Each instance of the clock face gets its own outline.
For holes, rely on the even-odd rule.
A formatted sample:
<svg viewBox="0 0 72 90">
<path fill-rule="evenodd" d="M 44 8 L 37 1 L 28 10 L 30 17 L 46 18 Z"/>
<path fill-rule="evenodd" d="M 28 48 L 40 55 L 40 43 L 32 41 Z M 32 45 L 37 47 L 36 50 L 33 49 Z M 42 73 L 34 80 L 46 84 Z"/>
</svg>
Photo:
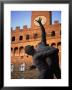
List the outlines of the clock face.
<svg viewBox="0 0 72 90">
<path fill-rule="evenodd" d="M 36 21 L 35 20 L 39 20 L 37 19 L 42 18 L 41 24 L 42 22 L 43 26 L 46 22 L 46 17 L 44 16 L 39 16 L 34 19 L 34 23 L 36 26 L 39 26 L 39 23 Z"/>
</svg>

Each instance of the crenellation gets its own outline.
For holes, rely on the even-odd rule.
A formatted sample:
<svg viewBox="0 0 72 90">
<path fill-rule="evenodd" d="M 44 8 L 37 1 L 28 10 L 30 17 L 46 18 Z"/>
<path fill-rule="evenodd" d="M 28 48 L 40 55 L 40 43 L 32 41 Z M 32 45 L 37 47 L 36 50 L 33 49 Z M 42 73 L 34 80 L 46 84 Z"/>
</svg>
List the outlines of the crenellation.
<svg viewBox="0 0 72 90">
<path fill-rule="evenodd" d="M 16 26 L 16 30 L 20 30 L 20 26 Z"/>
<path fill-rule="evenodd" d="M 16 31 L 12 28 L 14 27 L 11 27 L 11 32 L 12 32 Z"/>
<path fill-rule="evenodd" d="M 23 28 L 23 30 L 28 30 L 28 29 L 27 25 L 24 25 Z"/>
<path fill-rule="evenodd" d="M 59 21 L 57 20 L 55 20 L 54 23 L 54 25 L 60 25 Z"/>
</svg>

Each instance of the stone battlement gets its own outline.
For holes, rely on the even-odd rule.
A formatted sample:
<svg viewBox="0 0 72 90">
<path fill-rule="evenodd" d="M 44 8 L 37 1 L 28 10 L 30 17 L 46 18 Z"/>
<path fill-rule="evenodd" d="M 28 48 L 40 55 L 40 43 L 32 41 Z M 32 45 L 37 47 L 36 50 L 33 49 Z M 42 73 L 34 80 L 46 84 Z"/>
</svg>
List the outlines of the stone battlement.
<svg viewBox="0 0 72 90">
<path fill-rule="evenodd" d="M 27 25 L 26 26 L 25 24 L 21 30 L 20 26 L 16 26 L 14 30 L 12 26 L 11 28 L 12 33 L 14 31 L 25 30 L 32 30 L 32 28 L 28 28 Z M 53 25 L 52 23 L 50 26 L 55 25 L 61 25 L 58 20 L 55 20 Z M 39 28 L 39 27 L 38 26 L 38 28 Z"/>
<path fill-rule="evenodd" d="M 14 30 L 12 26 L 11 28 L 11 31 L 19 30 L 27 30 L 31 29 L 26 26 L 28 25 L 24 25 L 22 29 L 19 27 L 21 26 L 16 26 Z"/>
</svg>

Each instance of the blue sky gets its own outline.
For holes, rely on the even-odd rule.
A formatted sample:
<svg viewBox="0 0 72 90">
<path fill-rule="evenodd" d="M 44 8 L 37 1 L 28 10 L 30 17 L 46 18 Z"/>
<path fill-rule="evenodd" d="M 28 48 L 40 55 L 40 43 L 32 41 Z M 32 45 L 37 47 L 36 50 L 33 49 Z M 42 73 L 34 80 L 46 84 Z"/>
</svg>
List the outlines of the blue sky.
<svg viewBox="0 0 72 90">
<path fill-rule="evenodd" d="M 32 12 L 30 11 L 12 11 L 11 14 L 11 28 L 12 26 L 14 30 L 16 26 L 20 26 L 20 28 L 23 28 L 24 25 L 28 25 L 26 26 L 31 27 L 31 18 Z M 60 24 L 61 22 L 61 12 L 59 11 L 52 11 L 52 24 L 53 24 L 55 20 L 59 20 Z"/>
</svg>

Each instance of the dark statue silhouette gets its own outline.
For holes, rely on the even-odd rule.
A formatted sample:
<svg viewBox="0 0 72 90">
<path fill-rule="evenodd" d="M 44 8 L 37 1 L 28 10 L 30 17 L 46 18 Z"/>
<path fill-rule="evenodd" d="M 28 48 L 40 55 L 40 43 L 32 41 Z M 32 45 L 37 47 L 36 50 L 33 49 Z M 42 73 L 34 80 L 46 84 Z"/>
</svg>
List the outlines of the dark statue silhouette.
<svg viewBox="0 0 72 90">
<path fill-rule="evenodd" d="M 48 46 L 47 42 L 46 44 L 46 34 L 44 26 L 43 26 L 41 21 L 43 20 L 40 18 L 37 20 L 35 21 L 38 22 L 40 26 L 42 35 L 41 36 L 41 42 L 38 44 L 36 49 L 35 50 L 34 46 L 28 45 L 25 47 L 25 53 L 27 53 L 27 54 L 32 56 L 33 57 L 33 61 L 34 65 L 32 66 L 36 66 L 38 69 L 40 73 L 39 77 L 37 78 L 40 79 L 53 79 L 54 78 L 54 74 L 56 78 L 59 79 L 61 78 L 61 71 L 59 65 L 59 58 L 58 54 L 59 50 L 58 49 L 51 46 Z"/>
</svg>

